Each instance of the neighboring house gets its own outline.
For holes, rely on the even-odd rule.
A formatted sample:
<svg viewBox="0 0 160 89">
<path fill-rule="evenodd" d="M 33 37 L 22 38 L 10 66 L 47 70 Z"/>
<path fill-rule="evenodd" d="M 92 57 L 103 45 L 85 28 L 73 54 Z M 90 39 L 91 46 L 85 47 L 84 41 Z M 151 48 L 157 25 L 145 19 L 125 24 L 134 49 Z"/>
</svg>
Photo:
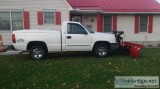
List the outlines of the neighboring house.
<svg viewBox="0 0 160 89">
<path fill-rule="evenodd" d="M 124 36 L 124 40 L 127 41 L 137 42 L 142 44 L 149 45 L 153 45 L 155 46 L 159 44 L 160 42 L 160 2 L 157 0 L 67 0 L 70 5 L 71 5 L 73 9 L 70 13 L 70 20 L 82 22 L 85 26 L 94 31 L 110 33 L 110 32 L 118 30 L 119 31 L 123 31 L 125 32 Z"/>
<path fill-rule="evenodd" d="M 57 29 L 61 30 L 61 22 L 70 20 L 69 19 L 69 13 L 70 9 L 72 9 L 68 3 L 67 4 L 66 0 L 0 0 L 0 35 L 1 33 L 3 37 L 3 41 L 4 45 L 10 45 L 12 44 L 11 39 L 11 35 L 12 31 L 19 29 Z"/>
</svg>

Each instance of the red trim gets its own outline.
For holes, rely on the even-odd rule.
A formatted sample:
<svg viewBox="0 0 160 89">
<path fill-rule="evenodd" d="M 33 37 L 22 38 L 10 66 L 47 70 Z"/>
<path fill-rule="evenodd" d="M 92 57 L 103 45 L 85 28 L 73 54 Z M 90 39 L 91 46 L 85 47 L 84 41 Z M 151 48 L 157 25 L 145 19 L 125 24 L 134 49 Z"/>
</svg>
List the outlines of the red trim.
<svg viewBox="0 0 160 89">
<path fill-rule="evenodd" d="M 102 16 L 99 14 L 97 14 L 97 32 L 102 32 Z"/>
<path fill-rule="evenodd" d="M 38 25 L 43 25 L 43 12 L 42 11 L 38 11 L 37 13 Z"/>
<path fill-rule="evenodd" d="M 16 43 L 16 39 L 15 34 L 12 34 L 12 42 L 15 43 Z M 0 34 L 0 36 L 1 36 L 1 35 Z"/>
<path fill-rule="evenodd" d="M 152 33 L 153 31 L 153 15 L 149 15 L 149 22 L 148 29 L 148 33 Z"/>
<path fill-rule="evenodd" d="M 135 33 L 139 33 L 139 15 L 135 15 Z"/>
<path fill-rule="evenodd" d="M 56 12 L 56 25 L 61 25 L 61 12 Z"/>
<path fill-rule="evenodd" d="M 113 15 L 113 31 L 117 31 L 117 15 Z"/>
<path fill-rule="evenodd" d="M 29 15 L 29 11 L 25 11 L 23 12 L 24 24 L 24 29 L 30 29 L 30 24 Z"/>
</svg>

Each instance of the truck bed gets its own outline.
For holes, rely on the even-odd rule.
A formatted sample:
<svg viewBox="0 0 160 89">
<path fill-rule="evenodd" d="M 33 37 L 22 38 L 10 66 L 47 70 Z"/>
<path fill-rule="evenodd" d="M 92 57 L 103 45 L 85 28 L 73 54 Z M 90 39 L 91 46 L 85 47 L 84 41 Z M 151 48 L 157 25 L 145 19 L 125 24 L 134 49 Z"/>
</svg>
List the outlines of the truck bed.
<svg viewBox="0 0 160 89">
<path fill-rule="evenodd" d="M 15 31 L 12 33 L 17 35 L 15 35 L 16 37 L 16 44 L 13 43 L 15 47 L 16 48 L 18 48 L 15 50 L 20 50 L 25 51 L 27 48 L 27 44 L 32 41 L 39 41 L 43 42 L 43 41 L 47 44 L 48 50 L 49 51 L 54 51 L 52 50 L 56 51 L 60 51 L 61 49 L 61 35 L 60 31 L 50 30 L 17 30 L 19 31 Z"/>
</svg>

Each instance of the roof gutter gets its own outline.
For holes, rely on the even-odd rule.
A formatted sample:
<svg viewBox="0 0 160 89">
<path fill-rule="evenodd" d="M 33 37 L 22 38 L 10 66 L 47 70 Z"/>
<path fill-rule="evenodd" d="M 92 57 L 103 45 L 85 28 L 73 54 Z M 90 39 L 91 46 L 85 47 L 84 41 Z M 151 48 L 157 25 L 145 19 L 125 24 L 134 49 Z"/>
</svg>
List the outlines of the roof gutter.
<svg viewBox="0 0 160 89">
<path fill-rule="evenodd" d="M 87 13 L 91 12 L 94 13 L 92 12 L 98 13 L 102 13 L 104 11 L 102 10 L 86 10 L 76 9 L 71 10 L 74 12 L 89 12 Z"/>
<path fill-rule="evenodd" d="M 87 13 L 85 12 L 92 13 L 96 13 L 109 14 L 160 14 L 160 12 L 105 12 L 102 10 L 88 10 L 76 9 L 72 9 L 74 10 L 70 10 L 74 12 Z"/>
</svg>

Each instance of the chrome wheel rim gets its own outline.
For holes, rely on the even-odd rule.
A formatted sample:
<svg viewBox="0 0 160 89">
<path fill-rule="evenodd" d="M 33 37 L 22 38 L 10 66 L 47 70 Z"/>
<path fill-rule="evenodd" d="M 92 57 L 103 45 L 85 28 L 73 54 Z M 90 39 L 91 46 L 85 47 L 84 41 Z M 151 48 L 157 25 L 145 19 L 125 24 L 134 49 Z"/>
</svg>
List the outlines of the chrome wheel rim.
<svg viewBox="0 0 160 89">
<path fill-rule="evenodd" d="M 97 52 L 98 50 L 98 55 L 103 56 L 104 56 L 108 53 L 107 52 L 105 47 L 102 47 L 98 48 Z"/>
<path fill-rule="evenodd" d="M 33 50 L 33 54 L 34 58 L 36 58 L 37 59 L 42 57 L 44 52 L 42 52 L 44 51 L 38 48 L 36 48 Z"/>
</svg>

